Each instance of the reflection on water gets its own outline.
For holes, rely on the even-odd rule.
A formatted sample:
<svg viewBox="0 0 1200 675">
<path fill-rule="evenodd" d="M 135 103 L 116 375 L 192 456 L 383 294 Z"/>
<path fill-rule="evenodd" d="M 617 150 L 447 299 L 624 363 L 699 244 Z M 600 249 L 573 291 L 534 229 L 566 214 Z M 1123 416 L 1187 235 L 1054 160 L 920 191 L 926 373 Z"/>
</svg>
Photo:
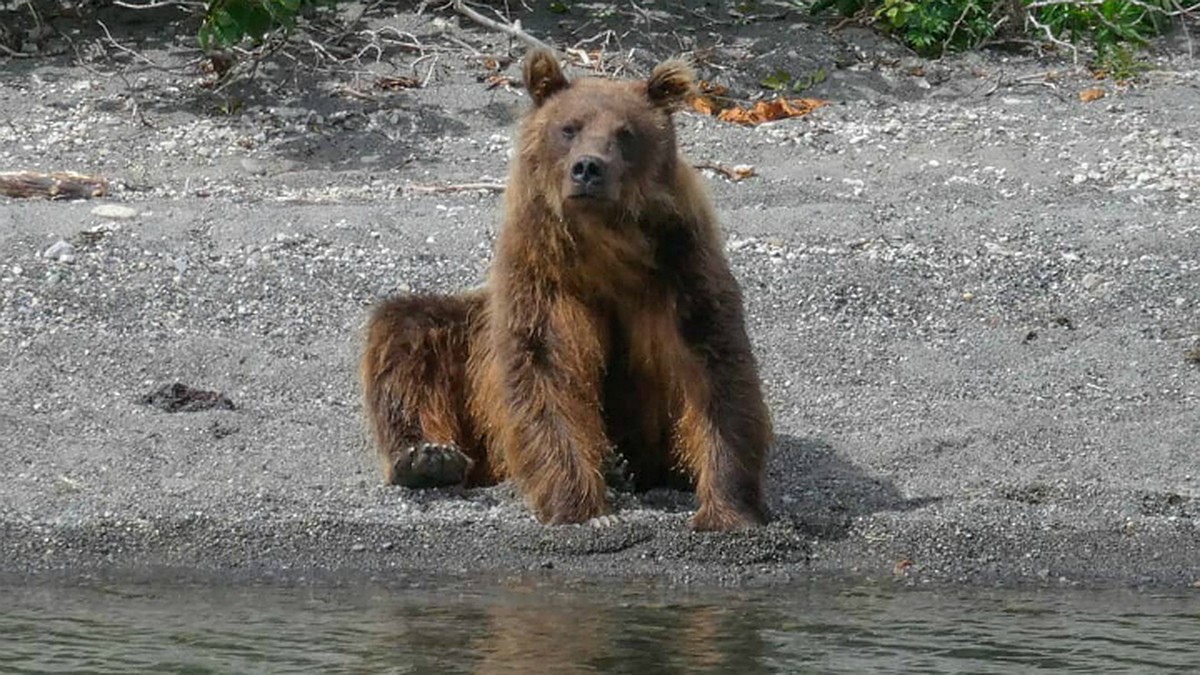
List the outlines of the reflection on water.
<svg viewBox="0 0 1200 675">
<path fill-rule="evenodd" d="M 383 589 L 138 586 L 77 588 L 0 588 L 0 673 L 568 673 L 954 672 L 1193 672 L 1200 663 L 1200 594 L 1153 595 L 1124 592 L 1035 592 L 942 590 L 800 585 L 763 591 L 708 591 L 621 586 L 581 587 L 529 583 L 487 588 L 457 585 Z"/>
</svg>

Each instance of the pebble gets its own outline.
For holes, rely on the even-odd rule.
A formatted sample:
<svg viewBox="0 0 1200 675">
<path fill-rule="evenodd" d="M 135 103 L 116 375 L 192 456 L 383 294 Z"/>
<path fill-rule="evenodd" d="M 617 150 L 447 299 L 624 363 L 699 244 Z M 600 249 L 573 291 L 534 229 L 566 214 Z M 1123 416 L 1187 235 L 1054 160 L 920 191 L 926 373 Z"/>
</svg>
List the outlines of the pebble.
<svg viewBox="0 0 1200 675">
<path fill-rule="evenodd" d="M 1087 273 L 1082 279 L 1082 283 L 1085 288 L 1090 291 L 1095 289 L 1105 282 L 1105 279 L 1102 275 L 1094 273 Z"/>
<path fill-rule="evenodd" d="M 75 259 L 75 249 L 73 245 L 63 240 L 58 240 L 43 252 L 42 257 L 48 259 L 63 263 L 73 263 Z"/>
<path fill-rule="evenodd" d="M 243 169 L 252 175 L 265 175 L 267 172 L 267 166 L 263 161 L 256 159 L 247 157 L 241 159 L 240 163 Z"/>
<path fill-rule="evenodd" d="M 99 204 L 91 210 L 92 215 L 104 218 L 122 220 L 135 218 L 139 212 L 135 209 L 131 207 L 118 204 Z"/>
</svg>

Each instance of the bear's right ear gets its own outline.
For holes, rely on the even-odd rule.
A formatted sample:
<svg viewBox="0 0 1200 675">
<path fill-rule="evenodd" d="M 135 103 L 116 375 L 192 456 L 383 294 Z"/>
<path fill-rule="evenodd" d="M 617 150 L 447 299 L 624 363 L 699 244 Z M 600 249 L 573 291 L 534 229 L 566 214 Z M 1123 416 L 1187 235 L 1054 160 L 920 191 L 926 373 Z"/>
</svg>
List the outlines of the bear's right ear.
<svg viewBox="0 0 1200 675">
<path fill-rule="evenodd" d="M 668 60 L 655 67 L 646 82 L 647 94 L 655 105 L 669 112 L 674 112 L 686 106 L 687 101 L 693 93 L 696 78 L 694 69 L 687 63 L 681 60 Z"/>
<path fill-rule="evenodd" d="M 525 59 L 524 66 L 524 84 L 532 99 L 535 106 L 540 106 L 553 94 L 567 87 L 569 83 L 563 73 L 556 57 L 550 51 L 539 49 L 528 54 Z"/>
</svg>

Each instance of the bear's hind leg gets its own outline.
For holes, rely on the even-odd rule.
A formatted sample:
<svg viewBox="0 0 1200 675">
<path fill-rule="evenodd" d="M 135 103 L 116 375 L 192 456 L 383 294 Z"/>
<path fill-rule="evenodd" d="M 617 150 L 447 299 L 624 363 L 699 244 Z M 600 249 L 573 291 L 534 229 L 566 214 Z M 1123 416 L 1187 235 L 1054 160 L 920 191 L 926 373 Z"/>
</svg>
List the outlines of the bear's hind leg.
<svg viewBox="0 0 1200 675">
<path fill-rule="evenodd" d="M 361 376 L 366 410 L 387 483 L 413 488 L 436 487 L 466 483 L 475 462 L 464 449 L 477 445 L 470 434 L 471 422 L 466 417 L 466 398 L 470 303 L 458 297 L 402 296 L 386 300 L 374 313 L 368 326 L 366 347 L 361 364 Z"/>
</svg>

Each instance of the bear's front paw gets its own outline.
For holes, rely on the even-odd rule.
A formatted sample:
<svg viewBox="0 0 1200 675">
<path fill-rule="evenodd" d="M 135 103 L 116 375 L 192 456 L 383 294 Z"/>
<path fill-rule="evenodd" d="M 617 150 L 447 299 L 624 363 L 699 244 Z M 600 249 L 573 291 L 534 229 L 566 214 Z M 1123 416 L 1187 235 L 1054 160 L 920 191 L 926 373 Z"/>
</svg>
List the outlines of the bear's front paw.
<svg viewBox="0 0 1200 675">
<path fill-rule="evenodd" d="M 460 484 L 464 482 L 472 462 L 457 446 L 449 444 L 421 443 L 410 447 L 406 452 L 400 454 L 393 463 L 391 474 L 391 483 L 410 488 L 433 488 Z"/>
<path fill-rule="evenodd" d="M 604 498 L 583 498 L 574 495 L 550 500 L 539 507 L 535 508 L 540 521 L 548 525 L 582 524 L 605 515 L 607 510 Z"/>
</svg>

